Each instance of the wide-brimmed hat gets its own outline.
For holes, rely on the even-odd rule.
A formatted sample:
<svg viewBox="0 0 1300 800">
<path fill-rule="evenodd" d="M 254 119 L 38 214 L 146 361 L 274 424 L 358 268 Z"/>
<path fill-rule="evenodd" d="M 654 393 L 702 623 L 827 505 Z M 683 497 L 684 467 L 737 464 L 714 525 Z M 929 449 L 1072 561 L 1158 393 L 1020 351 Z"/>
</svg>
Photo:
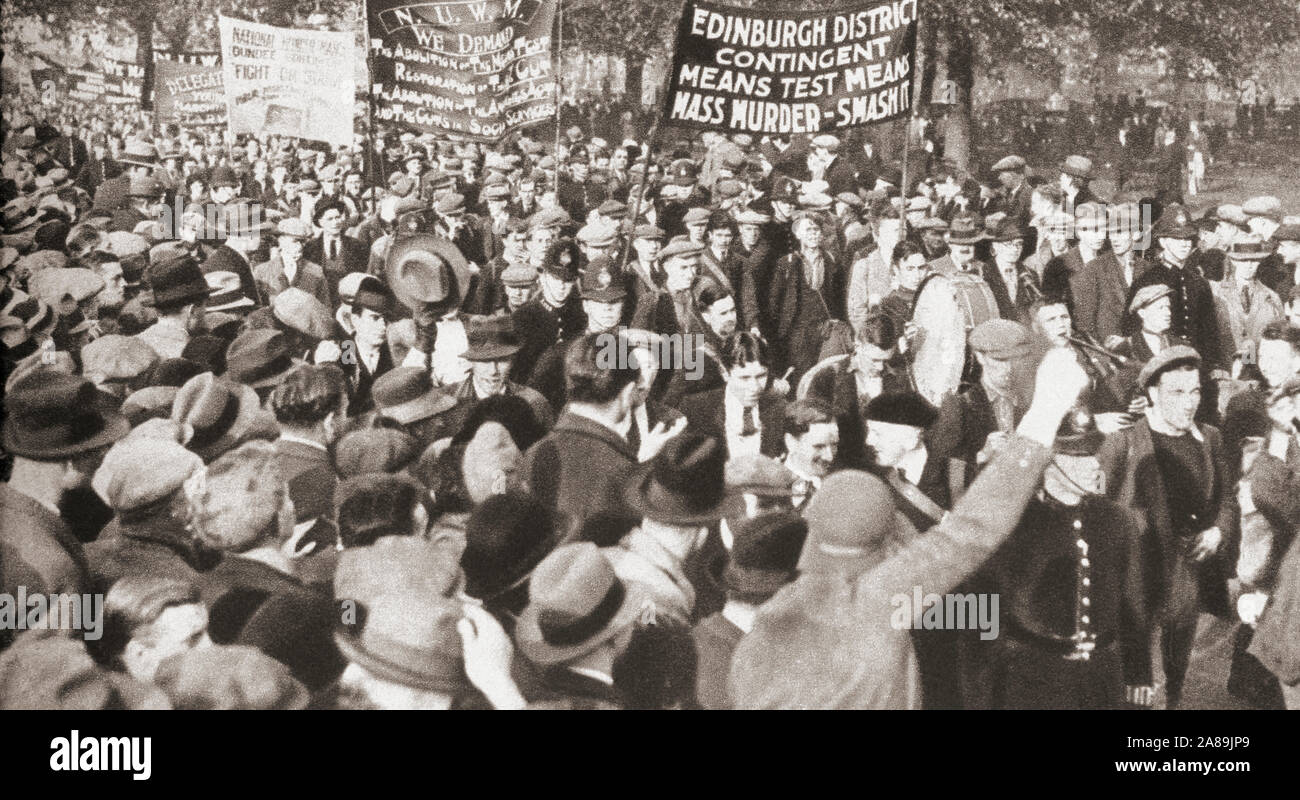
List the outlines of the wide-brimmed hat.
<svg viewBox="0 0 1300 800">
<path fill-rule="evenodd" d="M 197 454 L 206 462 L 210 462 L 238 445 L 253 431 L 261 427 L 260 423 L 268 421 L 274 426 L 274 419 L 261 409 L 258 394 L 248 386 L 215 376 L 209 372 L 194 377 L 178 390 L 172 406 L 171 421 L 183 429 L 185 447 Z"/>
<path fill-rule="evenodd" d="M 230 271 L 214 271 L 206 274 L 205 279 L 213 293 L 209 295 L 206 307 L 207 311 L 226 311 L 255 306 L 255 302 L 243 294 L 241 280 L 238 274 Z"/>
<path fill-rule="evenodd" d="M 468 348 L 461 356 L 469 361 L 493 361 L 510 358 L 521 349 L 521 344 L 515 330 L 512 318 L 508 316 L 495 316 L 473 321 L 467 329 Z"/>
<path fill-rule="evenodd" d="M 635 584 L 626 584 L 618 578 L 610 562 L 595 544 L 583 542 L 560 546 L 543 559 L 532 573 L 529 585 L 529 602 L 517 622 L 515 636 L 520 652 L 532 663 L 544 666 L 562 663 L 585 655 L 637 621 L 644 599 Z"/>
<path fill-rule="evenodd" d="M 151 143 L 134 141 L 127 144 L 123 153 L 116 159 L 117 163 L 150 167 L 157 166 L 159 162 L 157 150 Z"/>
<path fill-rule="evenodd" d="M 380 415 L 392 419 L 401 424 L 406 425 L 446 412 L 456 405 L 455 399 L 434 385 L 427 369 L 419 367 L 400 367 L 390 370 L 376 380 L 372 387 L 372 397 L 376 408 Z"/>
<path fill-rule="evenodd" d="M 947 237 L 949 242 L 953 244 L 976 244 L 985 238 L 982 228 L 982 222 L 977 215 L 958 215 L 953 218 L 949 225 Z"/>
<path fill-rule="evenodd" d="M 116 411 L 116 401 L 96 388 L 89 380 L 52 370 L 37 370 L 23 377 L 11 387 L 6 398 L 3 443 L 5 451 L 16 456 L 36 461 L 60 461 L 110 445 L 127 434 L 131 428 L 128 420 Z"/>
<path fill-rule="evenodd" d="M 1275 242 L 1253 235 L 1244 235 L 1234 239 L 1227 252 L 1228 258 L 1233 260 L 1254 261 L 1262 260 L 1272 254 L 1276 248 Z"/>
<path fill-rule="evenodd" d="M 212 291 L 193 255 L 186 251 L 178 248 L 159 255 L 156 261 L 152 260 L 146 271 L 147 280 L 152 290 L 151 300 L 152 306 L 165 308 L 199 302 L 209 297 Z"/>
<path fill-rule="evenodd" d="M 234 339 L 227 349 L 225 378 L 236 383 L 245 385 L 255 389 L 272 386 L 278 383 L 284 375 L 296 366 L 289 339 L 279 330 L 262 328 L 246 330 Z"/>
<path fill-rule="evenodd" d="M 391 247 L 385 261 L 385 272 L 388 284 L 399 301 L 412 310 L 422 309 L 426 304 L 457 303 L 470 286 L 470 276 L 468 262 L 453 243 L 432 234 L 414 234 L 398 238 Z"/>
<path fill-rule="evenodd" d="M 628 507 L 638 516 L 652 519 L 663 524 L 685 526 L 710 524 L 723 517 L 738 513 L 743 509 L 743 503 L 738 496 L 727 494 L 725 480 L 726 449 L 716 438 L 688 432 L 671 439 L 652 461 L 635 470 L 625 486 L 624 499 Z"/>
</svg>

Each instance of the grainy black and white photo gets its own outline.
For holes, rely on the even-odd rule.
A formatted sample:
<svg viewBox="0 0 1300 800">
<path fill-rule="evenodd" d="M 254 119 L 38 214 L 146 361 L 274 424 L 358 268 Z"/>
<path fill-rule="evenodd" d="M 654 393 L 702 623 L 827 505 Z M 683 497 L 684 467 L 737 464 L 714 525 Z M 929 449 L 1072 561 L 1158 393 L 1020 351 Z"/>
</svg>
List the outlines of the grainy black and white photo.
<svg viewBox="0 0 1300 800">
<path fill-rule="evenodd" d="M 129 710 L 1300 710 L 1300 1 L 1191 0 L 3 0 L 0 275 L 3 405 L 0 499 L 0 709 Z M 49 741 L 49 771 L 118 771 L 148 782 L 164 738 L 111 739 L 82 722 Z M 1203 748 L 1197 758 L 1250 756 L 1241 731 L 1197 725 L 1202 745 L 1127 726 L 1124 748 Z M 1176 762 L 1164 771 L 1250 771 L 1250 761 Z"/>
</svg>

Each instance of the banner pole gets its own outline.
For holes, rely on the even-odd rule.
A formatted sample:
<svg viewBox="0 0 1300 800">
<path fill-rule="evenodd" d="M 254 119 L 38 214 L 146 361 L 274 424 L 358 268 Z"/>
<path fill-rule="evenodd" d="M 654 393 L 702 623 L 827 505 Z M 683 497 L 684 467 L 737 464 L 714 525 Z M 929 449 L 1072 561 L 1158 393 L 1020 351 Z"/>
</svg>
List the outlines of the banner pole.
<svg viewBox="0 0 1300 800">
<path fill-rule="evenodd" d="M 376 213 L 378 207 L 374 199 L 376 190 L 382 179 L 382 171 L 378 163 L 379 157 L 374 146 L 375 129 L 374 110 L 374 75 L 372 55 L 372 44 L 369 32 L 368 0 L 362 0 L 362 26 L 365 51 L 367 78 L 366 94 L 367 98 L 367 110 L 366 163 L 367 181 L 371 190 L 371 202 L 375 203 Z"/>
<path fill-rule="evenodd" d="M 630 221 L 633 231 L 629 232 L 624 242 L 619 267 L 620 274 L 625 273 L 630 259 L 632 239 L 644 204 L 649 184 L 649 168 L 656 155 L 658 134 L 662 115 L 658 115 L 653 123 L 649 132 L 649 138 L 642 176 L 641 186 L 631 211 Z"/>
<path fill-rule="evenodd" d="M 909 159 L 913 122 L 917 118 L 919 96 L 924 80 L 918 80 L 918 74 L 923 68 L 921 49 L 921 35 L 922 19 L 921 4 L 918 2 L 915 35 L 912 51 L 914 60 L 909 91 L 911 98 L 911 112 L 904 119 L 903 155 L 901 174 L 902 185 L 900 191 L 902 206 L 900 210 L 900 239 L 906 238 L 908 232 L 907 209 L 909 189 Z"/>
<path fill-rule="evenodd" d="M 563 12 L 564 4 L 563 0 L 556 0 L 556 44 L 554 49 L 555 91 L 555 133 L 553 157 L 555 161 L 555 178 L 553 184 L 553 189 L 558 197 L 560 172 L 560 154 L 562 118 L 563 40 Z"/>
</svg>

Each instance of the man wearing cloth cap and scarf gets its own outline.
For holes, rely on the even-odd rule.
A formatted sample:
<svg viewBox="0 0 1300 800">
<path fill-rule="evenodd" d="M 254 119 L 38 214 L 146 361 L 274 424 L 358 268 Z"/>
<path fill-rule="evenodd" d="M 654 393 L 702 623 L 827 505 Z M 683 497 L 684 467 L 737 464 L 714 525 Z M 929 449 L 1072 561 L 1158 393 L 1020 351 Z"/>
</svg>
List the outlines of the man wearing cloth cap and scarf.
<svg viewBox="0 0 1300 800">
<path fill-rule="evenodd" d="M 801 214 L 795 221 L 793 230 L 799 245 L 798 250 L 780 259 L 776 265 L 767 299 L 768 315 L 773 327 L 774 362 L 779 371 L 793 366 L 792 382 L 797 382 L 802 374 L 817 363 L 824 336 L 822 326 L 833 320 L 846 320 L 846 294 L 848 279 L 843 268 L 823 245 L 822 223 L 812 214 Z"/>
<path fill-rule="evenodd" d="M 1097 456 L 1106 475 L 1106 495 L 1126 508 L 1133 509 L 1142 532 L 1159 559 L 1152 595 L 1155 602 L 1155 624 L 1161 625 L 1161 646 L 1168 708 L 1179 706 L 1200 610 L 1227 614 L 1226 577 L 1223 572 L 1224 551 L 1228 550 L 1224 532 L 1233 530 L 1235 510 L 1219 429 L 1194 421 L 1201 402 L 1200 358 L 1194 349 L 1177 345 L 1161 352 L 1143 368 L 1137 381 L 1150 402 L 1144 419 L 1108 437 Z"/>
<path fill-rule="evenodd" d="M 1039 365 L 1034 398 L 1018 428 L 946 520 L 910 542 L 899 540 L 888 487 L 870 474 L 849 470 L 829 477 L 808 509 L 809 534 L 800 563 L 800 577 L 761 607 L 752 631 L 737 645 L 728 686 L 737 708 L 918 708 L 923 701 L 909 625 L 899 624 L 898 594 L 910 594 L 917 585 L 937 595 L 951 590 L 982 563 L 1013 531 L 1051 458 L 1050 448 L 1061 420 L 1086 385 L 1086 376 L 1070 355 L 1053 351 Z"/>
<path fill-rule="evenodd" d="M 1145 549 L 1138 529 L 1122 508 L 1102 494 L 1102 473 L 1095 454 L 1104 440 L 1087 410 L 1080 408 L 1068 413 L 1055 442 L 1055 455 L 1016 530 L 971 582 L 972 591 L 993 593 L 1001 599 L 1002 628 L 994 640 L 970 635 L 962 637 L 963 697 L 964 707 L 1054 709 L 1121 708 L 1125 702 L 1146 706 L 1152 703 L 1151 642 Z"/>
</svg>

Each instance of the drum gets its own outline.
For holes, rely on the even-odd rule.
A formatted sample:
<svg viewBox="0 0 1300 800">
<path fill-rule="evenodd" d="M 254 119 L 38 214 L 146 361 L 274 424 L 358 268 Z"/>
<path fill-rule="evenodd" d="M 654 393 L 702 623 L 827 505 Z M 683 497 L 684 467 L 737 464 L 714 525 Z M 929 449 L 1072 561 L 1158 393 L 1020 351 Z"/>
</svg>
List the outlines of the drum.
<svg viewBox="0 0 1300 800">
<path fill-rule="evenodd" d="M 919 287 L 911 318 L 918 331 L 911 345 L 913 352 L 913 376 L 917 391 L 937 406 L 947 394 L 954 393 L 958 388 L 968 360 L 967 338 L 971 330 L 982 322 L 1000 317 L 992 290 L 980 275 L 970 273 L 931 274 Z"/>
</svg>

